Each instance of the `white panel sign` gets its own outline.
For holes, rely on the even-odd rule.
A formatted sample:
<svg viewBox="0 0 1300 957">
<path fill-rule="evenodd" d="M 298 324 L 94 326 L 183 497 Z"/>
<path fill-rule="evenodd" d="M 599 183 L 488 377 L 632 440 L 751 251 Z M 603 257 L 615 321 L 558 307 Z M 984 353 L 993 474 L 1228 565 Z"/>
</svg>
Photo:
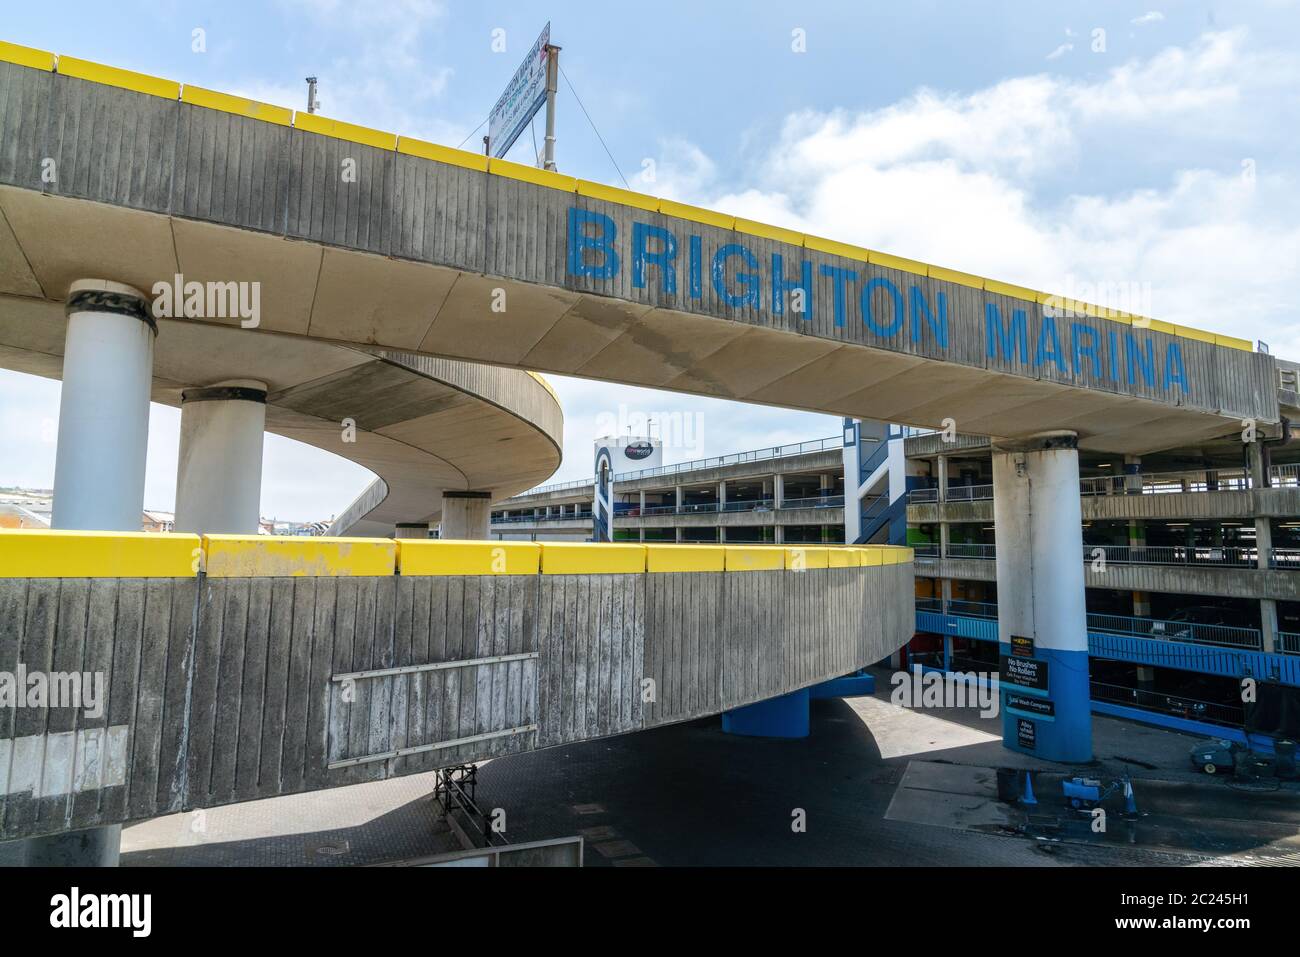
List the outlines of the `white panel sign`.
<svg viewBox="0 0 1300 957">
<path fill-rule="evenodd" d="M 489 145 L 492 156 L 499 158 L 505 155 L 546 100 L 546 87 L 548 51 L 550 44 L 550 24 L 549 21 L 492 110 L 489 119 Z"/>
</svg>

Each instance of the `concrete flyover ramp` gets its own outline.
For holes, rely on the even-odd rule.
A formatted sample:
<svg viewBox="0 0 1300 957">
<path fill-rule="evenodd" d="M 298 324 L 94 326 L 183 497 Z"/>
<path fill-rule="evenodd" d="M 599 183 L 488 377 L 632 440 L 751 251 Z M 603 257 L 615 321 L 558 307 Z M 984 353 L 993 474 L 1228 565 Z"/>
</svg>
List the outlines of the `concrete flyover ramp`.
<svg viewBox="0 0 1300 957">
<path fill-rule="evenodd" d="M 184 391 L 227 380 L 250 379 L 267 383 L 267 430 L 355 461 L 381 476 L 352 509 L 340 518 L 343 531 L 387 537 L 399 522 L 436 522 L 440 516 L 443 490 L 482 489 L 501 499 L 532 487 L 553 473 L 560 463 L 563 421 L 556 396 L 540 378 L 521 371 L 387 352 L 371 353 L 358 348 L 278 335 L 248 336 L 241 330 L 180 320 L 160 320 L 154 355 L 153 402 L 179 407 Z M 67 318 L 57 302 L 0 295 L 0 367 L 60 379 Z M 356 422 L 354 441 L 345 435 L 344 420 Z"/>
<path fill-rule="evenodd" d="M 911 549 L 878 546 L 850 548 L 501 543 L 0 531 L 0 678 L 41 670 L 68 695 L 71 673 L 104 677 L 92 700 L 73 695 L 58 707 L 0 707 L 0 841 L 86 829 L 179 811 L 356 783 L 674 723 L 754 703 L 848 673 L 888 655 L 914 631 Z"/>
<path fill-rule="evenodd" d="M 1277 364 L 1247 343 L 552 173 L 64 57 L 9 46 L 0 76 L 0 293 L 57 302 L 76 278 L 100 275 L 147 290 L 179 273 L 189 281 L 260 281 L 266 318 L 248 337 L 276 333 L 932 427 L 952 418 L 961 431 L 1017 439 L 1051 429 L 1077 432 L 1080 446 L 1138 453 L 1226 434 L 1247 417 L 1262 424 L 1278 421 Z"/>
</svg>

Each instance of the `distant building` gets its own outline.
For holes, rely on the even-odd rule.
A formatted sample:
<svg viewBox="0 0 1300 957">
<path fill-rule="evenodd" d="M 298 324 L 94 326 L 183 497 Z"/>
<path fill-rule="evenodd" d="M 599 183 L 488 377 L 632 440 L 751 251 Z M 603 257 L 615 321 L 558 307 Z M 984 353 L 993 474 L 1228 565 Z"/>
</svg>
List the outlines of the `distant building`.
<svg viewBox="0 0 1300 957">
<path fill-rule="evenodd" d="M 158 511 L 144 511 L 142 519 L 142 531 L 148 533 L 169 533 L 174 531 L 175 523 L 175 513 Z"/>
</svg>

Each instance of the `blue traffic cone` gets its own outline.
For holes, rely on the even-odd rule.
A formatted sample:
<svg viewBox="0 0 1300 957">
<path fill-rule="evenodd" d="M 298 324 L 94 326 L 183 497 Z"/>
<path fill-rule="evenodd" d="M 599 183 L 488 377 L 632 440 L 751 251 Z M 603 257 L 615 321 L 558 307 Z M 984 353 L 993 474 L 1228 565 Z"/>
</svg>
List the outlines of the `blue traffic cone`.
<svg viewBox="0 0 1300 957">
<path fill-rule="evenodd" d="M 1134 792 L 1130 778 L 1126 777 L 1124 783 L 1125 814 L 1134 817 L 1138 815 Z"/>
<path fill-rule="evenodd" d="M 1032 773 L 1026 770 L 1025 775 L 1025 785 L 1024 792 L 1021 799 L 1021 803 L 1025 805 L 1037 805 L 1037 800 L 1034 794 L 1032 786 Z"/>
</svg>

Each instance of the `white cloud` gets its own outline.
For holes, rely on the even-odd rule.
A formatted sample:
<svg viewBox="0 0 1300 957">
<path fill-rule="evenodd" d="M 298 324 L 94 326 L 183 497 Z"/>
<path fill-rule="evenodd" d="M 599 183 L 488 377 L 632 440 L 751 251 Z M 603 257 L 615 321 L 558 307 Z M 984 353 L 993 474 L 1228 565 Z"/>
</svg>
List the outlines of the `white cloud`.
<svg viewBox="0 0 1300 957">
<path fill-rule="evenodd" d="M 1073 44 L 1069 43 L 1065 43 L 1056 47 L 1053 51 L 1046 55 L 1045 59 L 1050 60 L 1055 60 L 1060 58 L 1071 52 L 1074 48 Z"/>
<path fill-rule="evenodd" d="M 1130 24 L 1141 26 L 1157 22 L 1163 21 L 1165 18 L 1164 14 L 1158 11 L 1151 11 L 1132 19 Z"/>
<path fill-rule="evenodd" d="M 1091 81 L 1039 76 L 1014 78 L 965 95 L 923 89 L 896 104 L 873 112 L 805 112 L 788 117 L 774 143 L 753 162 L 752 184 L 737 192 L 708 179 L 692 199 L 745 216 L 1051 291 L 1091 284 L 1134 284 L 1148 291 L 1155 317 L 1243 337 L 1270 340 L 1275 353 L 1300 357 L 1300 323 L 1293 305 L 1300 297 L 1300 190 L 1300 170 L 1293 164 L 1246 175 L 1239 159 L 1211 167 L 1148 159 L 1144 150 L 1158 150 L 1165 136 L 1180 136 L 1178 156 L 1213 155 L 1238 138 L 1266 150 L 1274 123 L 1265 109 L 1296 77 L 1298 57 L 1254 53 L 1244 30 L 1207 34 L 1189 45 L 1116 67 Z M 1069 188 L 1080 175 L 1120 165 L 1116 173 L 1087 190 Z M 1147 163 L 1140 177 L 1124 174 L 1124 161 Z M 694 169 L 712 165 L 683 149 Z"/>
</svg>

